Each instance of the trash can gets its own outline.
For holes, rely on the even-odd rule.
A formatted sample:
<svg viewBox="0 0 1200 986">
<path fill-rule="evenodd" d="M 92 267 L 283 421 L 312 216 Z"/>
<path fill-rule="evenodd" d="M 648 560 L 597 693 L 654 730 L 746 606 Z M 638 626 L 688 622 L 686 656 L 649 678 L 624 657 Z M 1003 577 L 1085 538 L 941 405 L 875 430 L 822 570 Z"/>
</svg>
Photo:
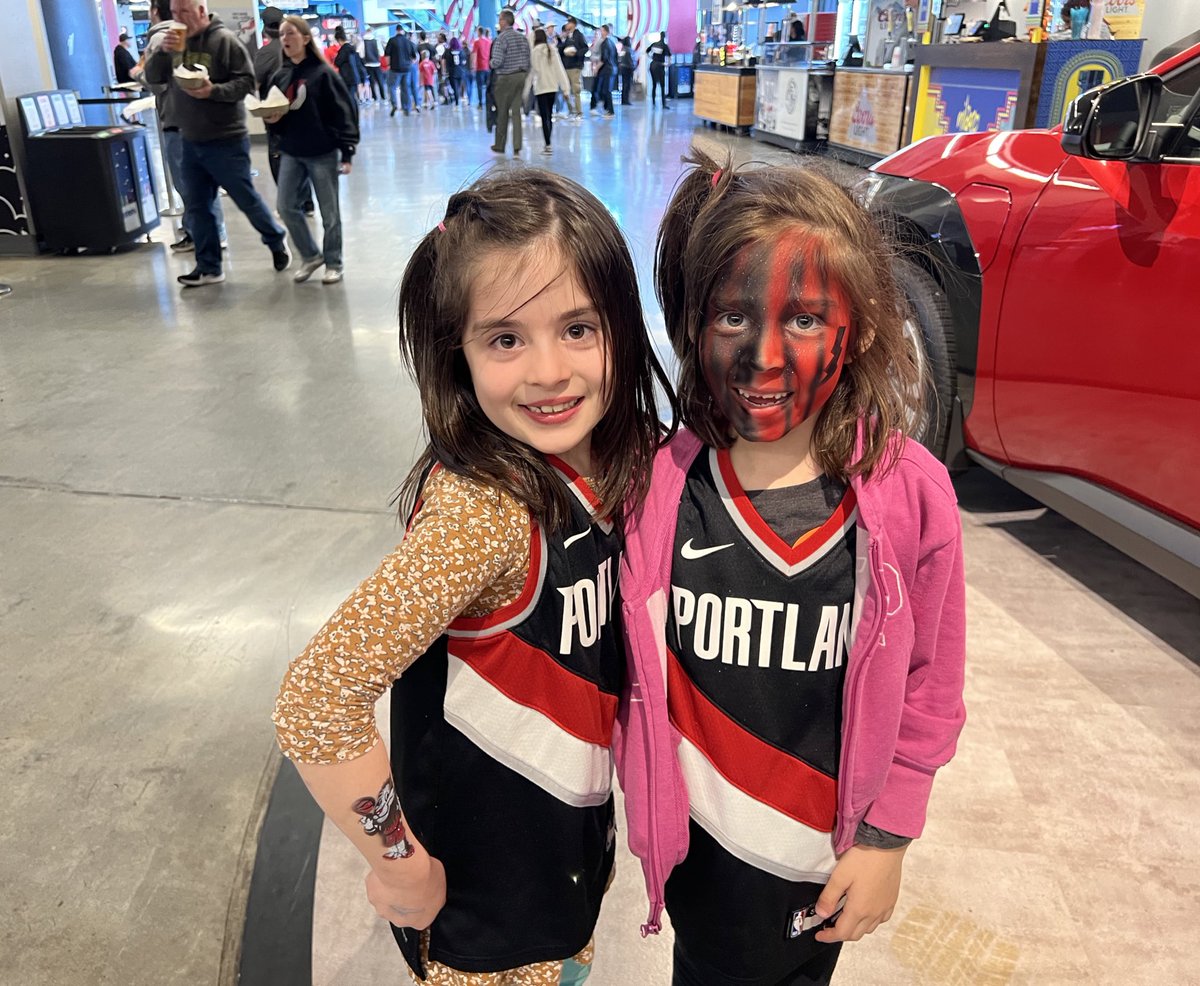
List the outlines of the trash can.
<svg viewBox="0 0 1200 986">
<path fill-rule="evenodd" d="M 26 135 L 27 181 L 35 227 L 44 248 L 51 250 L 112 250 L 135 241 L 160 224 L 147 141 L 142 127 L 122 125 L 106 126 L 84 126 L 74 93 L 64 90 L 32 93 L 18 98 Z"/>
<path fill-rule="evenodd" d="M 689 62 L 677 61 L 669 65 L 668 79 L 669 95 L 671 99 L 693 97 L 693 66 Z"/>
</svg>

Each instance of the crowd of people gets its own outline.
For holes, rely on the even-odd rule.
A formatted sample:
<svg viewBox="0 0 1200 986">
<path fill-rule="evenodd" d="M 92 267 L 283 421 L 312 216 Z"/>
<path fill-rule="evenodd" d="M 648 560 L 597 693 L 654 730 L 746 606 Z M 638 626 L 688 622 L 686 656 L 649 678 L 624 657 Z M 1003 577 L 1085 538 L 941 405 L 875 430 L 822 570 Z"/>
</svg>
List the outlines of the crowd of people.
<svg viewBox="0 0 1200 986">
<path fill-rule="evenodd" d="M 448 32 L 410 32 L 400 25 L 382 47 L 370 26 L 360 35 L 339 25 L 328 39 L 317 35 L 309 21 L 269 6 L 263 12 L 263 44 L 252 56 L 234 33 L 208 11 L 204 0 L 153 0 L 144 55 L 134 63 L 125 38 L 114 55 L 120 70 L 153 91 L 162 125 L 169 177 L 185 203 L 181 237 L 170 246 L 175 253 L 195 252 L 195 269 L 177 279 L 185 287 L 199 287 L 224 281 L 222 252 L 227 246 L 221 190 L 243 211 L 270 251 L 277 272 L 292 266 L 288 236 L 301 261 L 293 279 L 303 283 L 324 266 L 323 284 L 336 284 L 344 277 L 338 177 L 349 174 L 359 138 L 359 108 L 387 101 L 392 116 L 444 108 L 485 110 L 494 153 L 505 155 L 510 138 L 514 156 L 523 150 L 523 118 L 539 113 L 545 155 L 551 154 L 554 122 L 583 120 L 582 93 L 587 79 L 591 110 L 607 120 L 615 117 L 613 91 L 620 91 L 622 105 L 630 105 L 637 54 L 631 38 L 616 38 L 610 25 L 601 26 L 589 43 L 575 18 L 567 17 L 560 32 L 551 23 L 537 23 L 529 34 L 518 28 L 510 8 L 500 11 L 496 34 L 481 25 L 467 38 Z M 277 89 L 289 104 L 266 115 L 269 164 L 277 189 L 274 214 L 252 183 L 249 136 L 240 103 L 252 93 L 264 100 Z M 665 64 L 671 53 L 663 35 L 647 47 L 650 80 L 666 107 Z M 199 84 L 185 84 L 174 74 L 179 65 L 206 70 Z M 319 205 L 324 232 L 320 248 L 308 224 Z"/>
</svg>

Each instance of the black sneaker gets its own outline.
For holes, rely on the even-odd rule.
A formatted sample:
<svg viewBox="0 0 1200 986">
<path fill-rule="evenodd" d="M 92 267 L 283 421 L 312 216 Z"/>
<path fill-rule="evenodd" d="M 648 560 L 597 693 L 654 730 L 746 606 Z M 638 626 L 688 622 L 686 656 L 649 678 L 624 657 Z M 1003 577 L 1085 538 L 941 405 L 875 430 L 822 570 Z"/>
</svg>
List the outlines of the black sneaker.
<svg viewBox="0 0 1200 986">
<path fill-rule="evenodd" d="M 180 253 L 193 252 L 195 248 L 194 240 L 189 234 L 185 233 L 180 239 L 170 244 L 170 249 L 174 252 Z"/>
<path fill-rule="evenodd" d="M 279 248 L 272 250 L 273 264 L 275 271 L 281 271 L 287 269 L 291 261 L 291 256 L 286 247 L 281 245 Z"/>
<path fill-rule="evenodd" d="M 215 274 L 209 273 L 204 273 L 197 268 L 187 274 L 178 276 L 177 281 L 186 288 L 199 287 L 223 282 L 225 277 L 222 271 Z"/>
</svg>

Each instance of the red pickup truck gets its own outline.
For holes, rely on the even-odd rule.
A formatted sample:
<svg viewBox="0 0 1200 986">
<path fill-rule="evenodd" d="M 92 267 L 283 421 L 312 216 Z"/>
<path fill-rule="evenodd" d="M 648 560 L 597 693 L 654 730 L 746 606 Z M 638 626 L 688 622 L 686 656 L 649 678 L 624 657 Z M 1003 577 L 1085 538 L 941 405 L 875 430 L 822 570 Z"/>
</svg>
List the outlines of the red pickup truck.
<svg viewBox="0 0 1200 986">
<path fill-rule="evenodd" d="M 926 423 L 924 441 L 950 464 L 979 463 L 1200 597 L 1200 204 L 1200 51 L 1198 44 L 1141 75 L 1126 78 L 1083 94 L 1073 103 L 1061 128 L 945 135 L 923 139 L 878 163 L 862 184 L 863 199 L 896 227 L 906 248 L 900 271 L 913 313 L 909 327 L 929 367 L 934 410 Z"/>
</svg>

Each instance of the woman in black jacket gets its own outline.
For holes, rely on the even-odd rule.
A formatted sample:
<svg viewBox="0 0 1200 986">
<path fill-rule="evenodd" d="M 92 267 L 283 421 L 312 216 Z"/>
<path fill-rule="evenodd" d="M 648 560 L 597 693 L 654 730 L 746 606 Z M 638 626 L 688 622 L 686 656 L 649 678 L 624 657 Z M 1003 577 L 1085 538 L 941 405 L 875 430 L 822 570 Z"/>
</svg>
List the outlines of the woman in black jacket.
<svg viewBox="0 0 1200 986">
<path fill-rule="evenodd" d="M 265 117 L 273 135 L 277 136 L 281 153 L 277 207 L 302 261 L 294 281 L 304 282 L 324 264 L 323 284 L 340 282 L 343 276 L 342 233 L 338 193 L 338 176 L 350 174 L 352 158 L 359 139 L 357 106 L 338 74 L 332 70 L 318 50 L 306 20 L 297 16 L 284 17 L 279 37 L 284 56 L 282 66 L 272 81 L 288 98 L 289 110 Z M 319 251 L 302 209 L 302 199 L 307 182 L 311 181 L 325 226 L 323 249 Z"/>
<path fill-rule="evenodd" d="M 349 93 L 361 102 L 362 96 L 361 87 L 369 81 L 365 65 L 354 44 L 348 41 L 344 28 L 340 26 L 335 31 L 335 40 L 339 46 L 334 62 L 340 76 Z"/>
</svg>

